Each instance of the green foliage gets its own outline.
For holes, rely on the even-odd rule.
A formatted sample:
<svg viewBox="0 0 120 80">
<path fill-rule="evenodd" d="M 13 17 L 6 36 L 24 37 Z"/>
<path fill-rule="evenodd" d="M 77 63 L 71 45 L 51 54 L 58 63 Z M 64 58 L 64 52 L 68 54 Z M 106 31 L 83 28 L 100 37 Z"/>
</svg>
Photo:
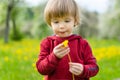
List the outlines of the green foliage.
<svg viewBox="0 0 120 80">
<path fill-rule="evenodd" d="M 6 13 L 5 9 L 7 9 L 5 4 L 1 3 L 0 4 L 0 25 L 4 23 L 6 18 Z"/>
<path fill-rule="evenodd" d="M 98 33 L 97 29 L 98 19 L 98 13 L 96 12 L 90 12 L 85 9 L 83 9 L 82 12 L 82 14 L 80 15 L 82 19 L 80 24 L 82 24 L 79 26 L 78 33 L 83 37 L 96 37 Z"/>
<path fill-rule="evenodd" d="M 39 6 L 35 7 L 32 8 L 32 9 L 34 13 L 34 23 L 33 21 L 34 24 L 31 30 L 32 33 L 34 37 L 36 37 L 40 39 L 41 39 L 52 34 L 52 30 L 51 29 L 46 23 L 44 20 L 44 14 L 43 16 L 44 12 L 45 3 L 41 4 Z"/>
<path fill-rule="evenodd" d="M 36 31 L 36 36 L 37 34 L 40 39 L 41 39 L 47 36 L 50 36 L 52 33 L 52 31 L 50 27 L 45 23 L 41 23 L 41 25 L 40 23 Z"/>
<path fill-rule="evenodd" d="M 90 80 L 100 80 L 98 79 L 103 80 L 119 80 L 120 78 L 119 74 L 118 73 L 120 72 L 120 68 L 117 67 L 120 65 L 119 58 L 120 60 L 119 56 L 115 56 L 115 57 L 108 59 L 103 59 L 100 61 L 98 63 L 100 67 L 100 70 L 97 76 L 94 77 Z M 114 75 L 113 76 L 113 74 L 114 74 Z"/>
<path fill-rule="evenodd" d="M 118 40 L 110 39 L 112 40 L 101 40 L 89 39 L 89 43 L 91 44 L 93 51 L 93 52 L 97 59 L 101 57 L 102 58 L 98 60 L 99 70 L 99 74 L 98 72 L 97 76 L 94 77 L 90 80 L 119 80 L 120 78 L 119 74 L 118 73 L 120 72 L 120 68 L 118 68 L 120 64 L 119 60 L 120 60 L 119 54 L 120 56 L 120 49 L 119 51 L 120 45 L 120 44 Z M 109 54 L 106 56 L 104 55 Z"/>
<path fill-rule="evenodd" d="M 19 41 L 23 39 L 24 37 L 24 36 L 17 28 L 16 33 L 12 32 L 10 36 L 11 39 L 15 41 Z"/>
<path fill-rule="evenodd" d="M 108 11 L 109 12 L 107 12 L 101 16 L 100 17 L 100 23 L 99 21 L 100 27 L 99 26 L 100 32 L 100 36 L 104 38 L 109 38 L 107 39 L 112 38 L 120 39 L 120 31 L 119 33 L 120 27 L 120 7 L 119 3 L 120 1 L 118 0 L 112 0 L 111 3 L 110 7 Z"/>
<path fill-rule="evenodd" d="M 3 45 L 1 46 L 0 47 L 0 62 L 1 60 L 0 65 L 0 80 L 17 80 L 15 79 L 20 80 L 42 80 L 42 76 L 38 73 L 36 69 L 35 64 L 39 51 L 39 40 L 27 40 L 27 39 L 22 41 L 16 42 L 11 42 L 8 44 L 3 44 L 1 40 L 0 41 L 0 45 Z"/>
<path fill-rule="evenodd" d="M 26 17 L 27 20 L 32 20 L 34 17 L 34 11 L 33 13 L 32 8 L 27 8 L 26 13 L 27 14 Z"/>
</svg>

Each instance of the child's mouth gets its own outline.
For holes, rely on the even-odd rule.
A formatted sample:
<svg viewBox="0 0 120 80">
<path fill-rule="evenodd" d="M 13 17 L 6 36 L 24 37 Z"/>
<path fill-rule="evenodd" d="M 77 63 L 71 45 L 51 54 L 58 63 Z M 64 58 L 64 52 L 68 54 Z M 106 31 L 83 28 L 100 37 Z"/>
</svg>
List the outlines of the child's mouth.
<svg viewBox="0 0 120 80">
<path fill-rule="evenodd" d="M 63 34 L 66 32 L 64 31 L 59 32 L 62 34 Z"/>
</svg>

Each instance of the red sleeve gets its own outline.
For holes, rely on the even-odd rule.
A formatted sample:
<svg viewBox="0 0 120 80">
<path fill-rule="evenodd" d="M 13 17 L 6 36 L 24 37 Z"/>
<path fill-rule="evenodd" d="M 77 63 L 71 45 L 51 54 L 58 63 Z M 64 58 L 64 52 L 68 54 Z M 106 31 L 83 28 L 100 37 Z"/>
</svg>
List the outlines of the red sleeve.
<svg viewBox="0 0 120 80">
<path fill-rule="evenodd" d="M 83 51 L 82 52 L 84 56 L 84 63 L 83 67 L 84 65 L 84 70 L 82 74 L 79 76 L 82 77 L 87 78 L 95 76 L 98 72 L 99 70 L 99 68 L 96 61 L 96 58 L 93 56 L 92 51 L 90 46 L 86 40 L 83 40 L 82 43 L 82 49 Z"/>
<path fill-rule="evenodd" d="M 48 39 L 46 39 L 42 41 L 40 47 L 40 52 L 38 60 L 36 63 L 36 65 L 38 72 L 44 75 L 50 74 L 50 73 L 54 71 L 59 61 L 59 57 L 58 59 L 53 53 L 50 53 L 50 43 Z"/>
</svg>

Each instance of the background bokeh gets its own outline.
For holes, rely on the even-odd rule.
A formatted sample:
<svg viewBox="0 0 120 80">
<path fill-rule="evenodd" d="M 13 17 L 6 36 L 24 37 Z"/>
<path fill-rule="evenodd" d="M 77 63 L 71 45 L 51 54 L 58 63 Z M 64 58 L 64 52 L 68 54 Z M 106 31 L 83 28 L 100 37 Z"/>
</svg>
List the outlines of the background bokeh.
<svg viewBox="0 0 120 80">
<path fill-rule="evenodd" d="M 37 58 L 40 51 L 40 44 L 41 40 L 47 36 L 51 35 L 53 34 L 51 29 L 45 22 L 43 17 L 43 13 L 45 5 L 47 0 L 43 0 L 43 1 L 38 0 L 37 5 L 32 4 L 29 0 L 1 0 L 0 3 L 0 80 L 43 80 L 43 76 L 37 72 L 35 63 L 36 63 Z M 80 25 L 74 29 L 74 33 L 78 34 L 87 39 L 91 46 L 93 51 L 94 56 L 97 58 L 98 66 L 99 64 L 100 70 L 96 77 L 91 78 L 91 80 L 120 80 L 120 76 L 119 74 L 120 70 L 119 65 L 120 67 L 120 61 L 119 63 L 120 57 L 120 27 L 120 0 L 107 0 L 106 5 L 107 5 L 107 8 L 103 11 L 102 12 L 98 10 L 92 10 L 87 3 L 87 7 L 82 4 L 79 3 L 82 1 L 78 1 L 79 6 L 81 10 L 81 25 Z M 94 2 L 89 2 L 89 4 L 94 5 L 97 3 L 93 1 Z M 102 7 L 106 4 L 101 5 L 102 8 Z M 99 0 L 98 3 L 99 5 Z"/>
</svg>

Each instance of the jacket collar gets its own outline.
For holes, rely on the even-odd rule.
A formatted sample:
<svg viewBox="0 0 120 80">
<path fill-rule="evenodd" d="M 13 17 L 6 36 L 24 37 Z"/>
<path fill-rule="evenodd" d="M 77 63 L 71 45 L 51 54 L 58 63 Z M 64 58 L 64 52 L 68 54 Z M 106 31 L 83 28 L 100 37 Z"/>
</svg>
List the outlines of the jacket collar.
<svg viewBox="0 0 120 80">
<path fill-rule="evenodd" d="M 49 36 L 48 39 L 56 40 L 62 42 L 60 41 L 69 40 L 70 41 L 76 39 L 81 39 L 82 37 L 78 35 L 74 34 L 71 35 L 67 37 L 62 38 L 58 36 L 54 35 L 53 36 Z"/>
</svg>

